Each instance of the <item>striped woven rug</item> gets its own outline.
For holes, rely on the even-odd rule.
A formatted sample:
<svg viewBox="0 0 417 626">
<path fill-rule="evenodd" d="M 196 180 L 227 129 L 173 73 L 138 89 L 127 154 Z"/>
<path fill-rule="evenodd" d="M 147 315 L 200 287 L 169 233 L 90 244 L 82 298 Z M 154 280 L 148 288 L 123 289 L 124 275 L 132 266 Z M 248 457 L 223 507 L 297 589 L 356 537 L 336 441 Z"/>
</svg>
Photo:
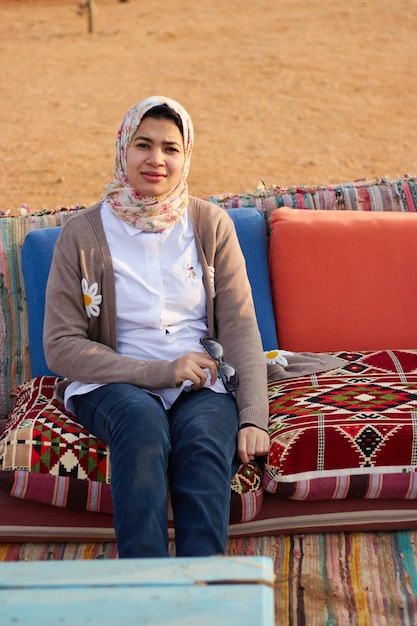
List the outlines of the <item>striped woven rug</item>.
<svg viewBox="0 0 417 626">
<path fill-rule="evenodd" d="M 417 626 L 417 531 L 401 531 L 399 532 L 311 534 L 289 536 L 246 538 L 231 538 L 228 543 L 228 555 L 266 555 L 271 557 L 275 566 L 276 577 L 275 592 L 276 626 Z M 112 543 L 73 543 L 67 544 L 28 543 L 24 544 L 0 544 L 0 561 L 84 559 L 106 559 L 117 558 L 116 546 Z"/>
</svg>

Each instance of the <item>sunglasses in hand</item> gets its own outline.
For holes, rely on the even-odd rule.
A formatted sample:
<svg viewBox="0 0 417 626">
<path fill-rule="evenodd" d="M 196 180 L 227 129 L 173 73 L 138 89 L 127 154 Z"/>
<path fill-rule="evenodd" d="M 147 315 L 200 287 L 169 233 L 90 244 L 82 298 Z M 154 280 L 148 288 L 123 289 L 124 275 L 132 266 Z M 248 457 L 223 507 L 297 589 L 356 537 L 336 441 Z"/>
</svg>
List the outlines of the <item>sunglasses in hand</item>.
<svg viewBox="0 0 417 626">
<path fill-rule="evenodd" d="M 200 339 L 200 343 L 206 351 L 218 364 L 218 375 L 221 379 L 227 391 L 232 392 L 238 388 L 239 384 L 239 379 L 237 371 L 231 364 L 223 361 L 224 349 L 221 343 L 213 337 L 205 336 Z"/>
</svg>

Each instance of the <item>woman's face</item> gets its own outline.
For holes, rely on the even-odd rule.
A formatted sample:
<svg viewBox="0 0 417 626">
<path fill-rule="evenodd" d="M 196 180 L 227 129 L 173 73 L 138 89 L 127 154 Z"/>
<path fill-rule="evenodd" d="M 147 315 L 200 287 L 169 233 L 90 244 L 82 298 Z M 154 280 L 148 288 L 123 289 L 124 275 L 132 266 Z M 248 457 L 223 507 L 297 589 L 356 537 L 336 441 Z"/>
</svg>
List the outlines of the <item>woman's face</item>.
<svg viewBox="0 0 417 626">
<path fill-rule="evenodd" d="M 159 196 L 168 192 L 177 184 L 180 179 L 184 164 L 185 158 L 183 138 L 175 122 L 169 119 L 157 119 L 148 117 L 142 120 L 128 148 L 126 156 L 126 172 L 131 185 L 137 192 L 149 197 Z"/>
</svg>

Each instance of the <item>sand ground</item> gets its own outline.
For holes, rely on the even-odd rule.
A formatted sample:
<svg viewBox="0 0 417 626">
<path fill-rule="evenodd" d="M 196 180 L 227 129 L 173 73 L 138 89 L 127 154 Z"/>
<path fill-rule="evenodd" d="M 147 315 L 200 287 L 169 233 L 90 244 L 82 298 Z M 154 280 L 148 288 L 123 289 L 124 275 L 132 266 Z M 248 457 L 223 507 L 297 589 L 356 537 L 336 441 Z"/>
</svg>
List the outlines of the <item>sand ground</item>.
<svg viewBox="0 0 417 626">
<path fill-rule="evenodd" d="M 0 211 L 13 211 L 25 202 L 33 210 L 73 204 L 87 205 L 97 200 L 112 176 L 115 135 L 123 114 L 136 101 L 156 93 L 176 98 L 189 110 L 197 135 L 188 187 L 194 195 L 251 191 L 261 179 L 269 185 L 326 184 L 383 176 L 397 177 L 417 171 L 417 0 L 161 0 L 157 3 L 143 0 L 97 0 L 92 33 L 88 33 L 88 16 L 78 12 L 78 0 L 0 0 L 0 82 L 1 104 L 0 129 Z"/>
</svg>

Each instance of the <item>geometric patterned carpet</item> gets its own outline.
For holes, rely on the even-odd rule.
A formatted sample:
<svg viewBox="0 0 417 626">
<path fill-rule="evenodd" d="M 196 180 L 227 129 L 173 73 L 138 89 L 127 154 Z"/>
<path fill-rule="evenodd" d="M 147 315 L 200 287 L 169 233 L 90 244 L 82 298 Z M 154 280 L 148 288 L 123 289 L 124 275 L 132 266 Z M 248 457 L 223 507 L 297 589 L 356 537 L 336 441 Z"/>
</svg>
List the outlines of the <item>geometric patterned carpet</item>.
<svg viewBox="0 0 417 626">
<path fill-rule="evenodd" d="M 357 533 L 323 533 L 287 536 L 235 538 L 229 539 L 227 553 L 232 556 L 242 555 L 251 556 L 265 555 L 272 558 L 276 575 L 275 592 L 275 626 L 417 626 L 417 531 L 399 531 L 395 532 Z M 62 543 L 0 544 L 0 561 L 35 560 L 50 560 L 107 559 L 118 558 L 115 543 Z"/>
</svg>

